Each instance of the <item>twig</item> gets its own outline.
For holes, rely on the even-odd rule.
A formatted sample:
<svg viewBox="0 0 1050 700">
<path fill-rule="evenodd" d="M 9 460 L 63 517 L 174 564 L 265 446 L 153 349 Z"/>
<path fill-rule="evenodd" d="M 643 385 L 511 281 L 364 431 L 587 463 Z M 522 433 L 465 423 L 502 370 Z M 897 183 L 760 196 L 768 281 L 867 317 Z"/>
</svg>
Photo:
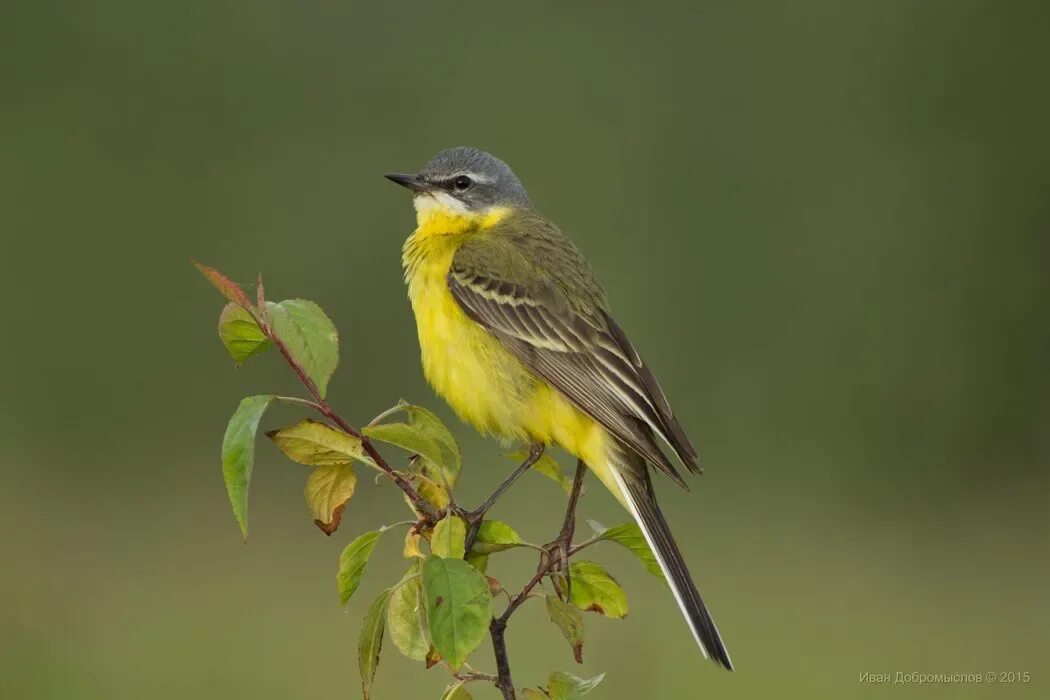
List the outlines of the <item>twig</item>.
<svg viewBox="0 0 1050 700">
<path fill-rule="evenodd" d="M 569 555 L 572 556 L 584 549 L 595 544 L 603 539 L 603 534 L 597 534 L 569 548 Z"/>
<path fill-rule="evenodd" d="M 582 484 L 586 471 L 586 465 L 582 460 L 578 460 L 577 467 L 562 529 L 559 536 L 560 539 L 564 539 L 566 545 L 571 544 L 571 539 L 574 533 L 576 520 L 575 521 L 576 509 L 582 488 Z"/>
<path fill-rule="evenodd" d="M 548 546 L 541 558 L 537 570 L 531 579 L 519 593 L 511 599 L 507 607 L 500 616 L 493 618 L 490 623 L 490 630 L 497 670 L 497 676 L 494 683 L 501 692 L 505 700 L 516 700 L 516 693 L 512 679 L 505 638 L 506 628 L 510 617 L 527 599 L 532 591 L 556 564 L 566 563 L 571 549 L 571 540 L 575 525 L 575 513 L 587 467 L 581 459 L 578 463 L 561 530 L 557 539 Z M 558 549 L 558 555 L 552 557 L 551 550 Z"/>
<path fill-rule="evenodd" d="M 457 680 L 465 682 L 471 682 L 482 681 L 495 683 L 497 679 L 496 675 L 471 670 L 458 672 L 453 670 L 446 660 L 441 661 L 442 666 L 451 676 Z"/>
<path fill-rule="evenodd" d="M 314 383 L 306 373 L 304 368 L 296 361 L 282 340 L 262 315 L 249 310 L 263 333 L 276 347 L 296 374 L 313 399 L 313 406 L 317 411 L 331 420 L 341 429 L 361 441 L 363 450 L 382 471 L 408 496 L 416 510 L 432 523 L 440 517 L 433 506 L 420 495 L 413 485 L 393 469 L 389 465 L 368 438 L 342 418 L 324 399 Z"/>
<path fill-rule="evenodd" d="M 538 461 L 544 453 L 545 447 L 543 443 L 537 442 L 532 444 L 529 453 L 526 458 L 496 489 L 479 507 L 468 513 L 463 513 L 470 524 L 470 528 L 465 541 L 465 550 L 470 552 L 475 541 L 478 531 L 486 513 L 514 482 Z"/>
<path fill-rule="evenodd" d="M 533 444 L 527 457 L 497 488 L 478 508 L 473 511 L 472 515 L 484 515 L 516 480 L 538 461 L 543 454 L 546 446 L 542 443 L 537 442 Z"/>
</svg>

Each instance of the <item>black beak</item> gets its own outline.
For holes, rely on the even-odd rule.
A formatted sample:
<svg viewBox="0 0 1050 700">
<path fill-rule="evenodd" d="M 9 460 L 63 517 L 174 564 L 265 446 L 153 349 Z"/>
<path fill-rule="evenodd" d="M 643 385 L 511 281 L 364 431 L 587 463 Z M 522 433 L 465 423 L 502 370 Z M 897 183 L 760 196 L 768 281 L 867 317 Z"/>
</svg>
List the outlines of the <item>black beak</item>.
<svg viewBox="0 0 1050 700">
<path fill-rule="evenodd" d="M 425 192 L 430 190 L 431 186 L 427 183 L 417 174 L 409 174 L 391 173 L 384 176 L 395 183 L 415 192 Z"/>
</svg>

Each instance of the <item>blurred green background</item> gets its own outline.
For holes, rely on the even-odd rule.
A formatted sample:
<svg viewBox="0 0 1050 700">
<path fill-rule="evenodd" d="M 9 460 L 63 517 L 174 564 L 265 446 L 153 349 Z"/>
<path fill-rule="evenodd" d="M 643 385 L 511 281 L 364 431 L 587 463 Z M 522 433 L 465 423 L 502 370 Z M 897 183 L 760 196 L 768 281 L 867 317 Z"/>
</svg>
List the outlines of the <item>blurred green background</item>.
<svg viewBox="0 0 1050 700">
<path fill-rule="evenodd" d="M 691 495 L 659 483 L 665 507 L 739 668 L 729 675 L 702 661 L 668 593 L 616 546 L 596 553 L 626 585 L 633 612 L 624 623 L 589 617 L 584 665 L 578 668 L 540 605 L 519 615 L 508 636 L 517 685 L 538 684 L 554 669 L 609 676 L 594 697 L 1047 697 L 1050 396 L 1047 49 L 1050 13 L 1044 3 L 817 1 L 795 3 L 393 2 L 219 0 L 206 3 L 5 1 L 0 8 L 0 220 L 5 300 L 0 408 L 0 697 L 15 698 L 357 697 L 356 632 L 368 601 L 403 568 L 398 535 L 381 542 L 360 594 L 340 613 L 333 583 L 338 551 L 355 533 L 404 516 L 398 493 L 363 481 L 338 533 L 328 540 L 310 523 L 300 494 L 306 471 L 261 444 L 252 493 L 252 539 L 243 545 L 222 488 L 217 452 L 225 421 L 243 394 L 296 389 L 290 373 L 272 356 L 235 371 L 214 334 L 220 300 L 187 262 L 192 255 L 247 283 L 263 270 L 271 298 L 302 296 L 322 303 L 343 333 L 342 363 L 329 392 L 343 413 L 360 423 L 401 397 L 439 409 L 461 437 L 468 462 L 461 498 L 470 504 L 492 488 L 510 466 L 443 407 L 424 384 L 399 265 L 400 244 L 414 224 L 408 197 L 380 174 L 418 167 L 438 149 L 464 143 L 488 149 L 512 163 L 537 205 L 574 238 L 602 275 L 618 316 L 658 374 L 708 468 Z M 563 495 L 543 478 L 530 477 L 496 511 L 533 541 L 553 537 Z M 377 698 L 437 698 L 447 678 L 401 659 L 389 644 L 377 680 Z M 1028 685 L 872 685 L 858 682 L 862 672 L 1031 672 Z M 594 481 L 580 511 L 609 525 L 625 519 Z M 532 556 L 510 552 L 492 570 L 511 584 L 531 572 Z M 267 426 L 296 417 L 283 408 Z M 487 647 L 476 665 L 493 668 Z"/>
</svg>

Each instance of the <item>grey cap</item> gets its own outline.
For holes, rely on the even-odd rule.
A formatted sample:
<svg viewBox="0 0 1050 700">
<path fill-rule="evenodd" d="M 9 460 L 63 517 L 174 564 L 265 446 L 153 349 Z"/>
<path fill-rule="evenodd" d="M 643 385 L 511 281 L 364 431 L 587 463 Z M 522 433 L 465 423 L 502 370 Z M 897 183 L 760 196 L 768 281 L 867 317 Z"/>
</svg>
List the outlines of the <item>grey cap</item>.
<svg viewBox="0 0 1050 700">
<path fill-rule="evenodd" d="M 418 193 L 443 191 L 460 201 L 470 209 L 477 210 L 500 205 L 532 207 L 526 190 L 507 164 L 489 153 L 470 147 L 461 146 L 438 152 L 417 174 L 387 174 L 387 178 Z"/>
</svg>

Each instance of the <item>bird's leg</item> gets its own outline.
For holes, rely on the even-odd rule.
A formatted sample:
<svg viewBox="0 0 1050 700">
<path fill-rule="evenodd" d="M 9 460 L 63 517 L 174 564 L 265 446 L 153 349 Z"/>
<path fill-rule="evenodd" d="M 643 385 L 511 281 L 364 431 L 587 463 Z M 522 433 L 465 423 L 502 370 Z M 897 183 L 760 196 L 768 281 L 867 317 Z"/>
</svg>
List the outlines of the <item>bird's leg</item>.
<svg viewBox="0 0 1050 700">
<path fill-rule="evenodd" d="M 544 453 L 545 447 L 544 443 L 536 442 L 531 445 L 529 453 L 525 460 L 517 467 L 478 508 L 463 515 L 470 525 L 465 543 L 466 552 L 470 552 L 476 538 L 478 531 L 486 513 L 516 480 L 537 462 Z"/>
<path fill-rule="evenodd" d="M 571 578 L 569 574 L 568 560 L 576 525 L 576 510 L 582 488 L 582 484 L 588 467 L 582 460 L 578 460 L 577 466 L 562 527 L 558 537 L 545 547 L 552 562 L 550 568 L 559 570 L 564 577 L 565 583 L 565 598 L 569 599 L 571 595 Z"/>
</svg>

